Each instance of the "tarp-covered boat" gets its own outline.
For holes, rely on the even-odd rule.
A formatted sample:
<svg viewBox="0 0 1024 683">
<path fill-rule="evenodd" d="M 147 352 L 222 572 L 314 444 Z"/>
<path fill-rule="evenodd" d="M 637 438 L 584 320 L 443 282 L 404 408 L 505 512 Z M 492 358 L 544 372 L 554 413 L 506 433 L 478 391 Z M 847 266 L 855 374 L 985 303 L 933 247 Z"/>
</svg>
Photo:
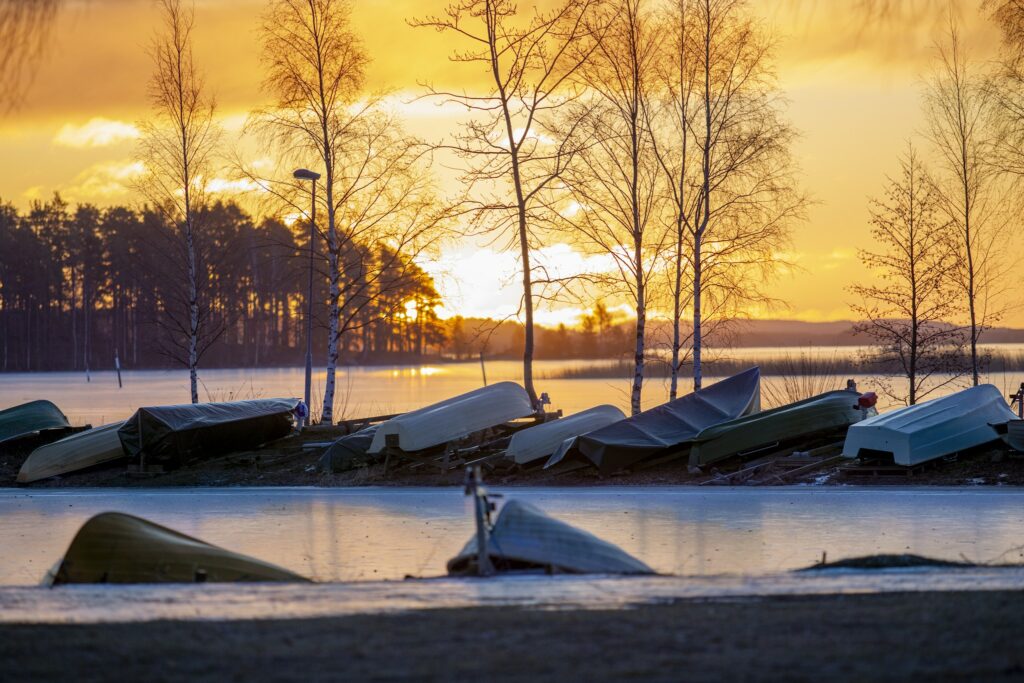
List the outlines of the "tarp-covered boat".
<svg viewBox="0 0 1024 683">
<path fill-rule="evenodd" d="M 319 471 L 337 473 L 348 471 L 369 464 L 380 459 L 380 455 L 370 455 L 369 450 L 376 431 L 379 425 L 372 425 L 361 430 L 341 437 L 332 443 L 320 458 L 318 465 Z"/>
<path fill-rule="evenodd" d="M 496 571 L 523 570 L 543 570 L 551 573 L 652 574 L 654 570 L 617 547 L 587 532 L 550 517 L 531 505 L 511 499 L 502 508 L 496 521 L 487 536 L 486 546 L 491 563 Z M 448 573 L 456 575 L 475 574 L 479 555 L 476 535 L 447 564 Z"/>
<path fill-rule="evenodd" d="M 527 464 L 550 456 L 567 440 L 625 419 L 624 413 L 617 407 L 610 405 L 600 405 L 581 412 L 517 432 L 513 435 L 506 451 L 507 456 L 519 464 Z"/>
<path fill-rule="evenodd" d="M 581 436 L 576 441 L 572 449 L 582 455 L 606 474 L 627 467 L 652 456 L 686 448 L 698 433 L 708 427 L 756 412 L 760 409 L 760 370 L 754 367 L 698 391 Z M 560 449 L 544 467 L 553 465 L 570 450 Z"/>
<path fill-rule="evenodd" d="M 126 457 L 117 431 L 125 424 L 118 422 L 81 432 L 35 449 L 24 462 L 17 477 L 17 483 L 29 483 L 50 477 L 76 471 Z"/>
<path fill-rule="evenodd" d="M 156 464 L 172 467 L 191 459 L 214 457 L 229 452 L 254 448 L 262 444 L 288 435 L 293 429 L 294 411 L 299 403 L 298 399 L 274 398 L 221 403 L 204 403 L 140 408 L 119 430 L 120 440 L 127 454 L 134 458 L 143 458 L 147 465 Z"/>
<path fill-rule="evenodd" d="M 264 582 L 304 582 L 309 580 L 275 565 L 226 550 L 138 517 L 121 513 L 107 512 L 92 517 L 79 530 L 53 576 L 52 584 L 113 583 L 117 584 L 138 583 Z"/>
<path fill-rule="evenodd" d="M 992 384 L 984 384 L 915 405 L 886 412 L 849 427 L 842 454 L 849 458 L 872 456 L 891 456 L 896 465 L 912 466 L 997 440 L 1001 437 L 994 425 L 1017 419 L 1004 400 L 1000 391 Z"/>
<path fill-rule="evenodd" d="M 878 413 L 872 408 L 863 408 L 857 403 L 862 394 L 849 390 L 837 390 L 818 395 L 801 401 L 745 416 L 706 428 L 697 435 L 690 449 L 690 467 L 701 467 L 737 455 L 778 444 L 845 429 L 851 425 Z"/>
<path fill-rule="evenodd" d="M 67 430 L 71 428 L 67 418 L 52 402 L 45 400 L 37 400 L 0 411 L 0 444 L 33 435 L 50 430 Z"/>
<path fill-rule="evenodd" d="M 398 447 L 405 452 L 414 452 L 453 441 L 512 420 L 532 415 L 534 411 L 527 393 L 519 384 L 507 381 L 490 385 L 393 418 L 380 424 L 375 433 L 369 453 L 381 453 L 386 445 L 386 436 L 394 434 L 398 436 Z"/>
</svg>

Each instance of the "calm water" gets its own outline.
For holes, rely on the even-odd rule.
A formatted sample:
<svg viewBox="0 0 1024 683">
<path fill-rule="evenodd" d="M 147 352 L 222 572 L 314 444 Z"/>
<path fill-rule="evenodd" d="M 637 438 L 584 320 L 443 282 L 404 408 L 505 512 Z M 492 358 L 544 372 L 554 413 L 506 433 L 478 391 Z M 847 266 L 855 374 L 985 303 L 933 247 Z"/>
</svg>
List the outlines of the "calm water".
<svg viewBox="0 0 1024 683">
<path fill-rule="evenodd" d="M 622 547 L 661 573 L 684 575 L 760 575 L 808 566 L 827 554 L 830 559 L 873 553 L 913 553 L 949 559 L 1024 561 L 1024 489 L 816 488 L 726 489 L 602 487 L 598 488 L 517 488 L 506 492 Z M 133 513 L 225 547 L 279 564 L 320 581 L 361 581 L 444 575 L 446 561 L 457 553 L 472 532 L 471 518 L 460 489 L 284 489 L 253 489 L 0 491 L 0 586 L 36 584 L 62 555 L 81 524 L 95 513 L 111 510 Z"/>
<path fill-rule="evenodd" d="M 0 374 L 0 409 L 42 397 L 54 401 L 74 424 L 104 424 L 129 417 L 139 406 L 188 402 L 187 371 L 125 371 L 123 388 L 118 388 L 114 372 L 95 372 L 88 383 L 83 373 L 30 373 Z M 399 412 L 417 408 L 482 386 L 482 377 L 479 362 L 430 365 L 341 368 L 335 414 L 352 417 Z M 265 397 L 302 397 L 305 372 L 300 368 L 208 369 L 201 372 L 200 399 L 216 401 Z M 536 363 L 536 388 L 551 395 L 552 406 L 570 414 L 606 402 L 627 410 L 629 403 L 629 380 L 607 379 L 548 379 L 568 367 L 592 366 L 603 361 L 543 361 Z M 519 361 L 489 361 L 486 365 L 488 382 L 523 379 Z M 644 385 L 644 407 L 652 407 L 668 399 L 667 381 L 651 378 Z M 739 349 L 729 353 L 735 358 L 752 360 L 777 355 L 803 352 L 791 349 Z M 1007 393 L 1024 379 L 1020 374 L 992 373 L 984 379 Z M 844 386 L 845 377 L 837 377 L 827 382 L 811 378 L 804 391 L 813 393 Z M 762 402 L 772 402 L 772 388 L 782 386 L 778 377 L 763 377 Z M 321 403 L 324 376 L 322 372 L 314 374 L 313 406 L 315 411 Z M 861 390 L 875 389 L 869 376 L 856 376 Z M 857 351 L 853 348 L 827 349 L 828 353 L 851 354 Z M 818 348 L 814 352 L 821 355 L 827 351 Z"/>
</svg>

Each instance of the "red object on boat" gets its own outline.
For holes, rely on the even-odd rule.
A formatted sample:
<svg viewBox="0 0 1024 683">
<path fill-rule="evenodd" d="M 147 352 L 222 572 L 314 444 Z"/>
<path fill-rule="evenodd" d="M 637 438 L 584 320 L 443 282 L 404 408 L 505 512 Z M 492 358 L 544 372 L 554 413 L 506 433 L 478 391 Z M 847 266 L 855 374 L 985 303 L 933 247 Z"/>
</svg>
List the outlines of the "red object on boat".
<svg viewBox="0 0 1024 683">
<path fill-rule="evenodd" d="M 878 398 L 876 392 L 867 392 L 860 395 L 858 399 L 858 407 L 865 409 L 873 407 L 876 405 Z"/>
</svg>

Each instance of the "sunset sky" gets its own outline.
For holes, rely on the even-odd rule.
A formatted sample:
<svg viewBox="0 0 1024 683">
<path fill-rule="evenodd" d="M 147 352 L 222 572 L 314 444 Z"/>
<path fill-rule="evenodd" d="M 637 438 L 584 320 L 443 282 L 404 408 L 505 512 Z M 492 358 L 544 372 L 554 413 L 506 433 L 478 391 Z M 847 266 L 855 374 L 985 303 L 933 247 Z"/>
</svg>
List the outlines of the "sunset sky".
<svg viewBox="0 0 1024 683">
<path fill-rule="evenodd" d="M 806 221 L 794 229 L 791 258 L 799 267 L 781 276 L 770 292 L 790 306 L 763 315 L 814 321 L 850 318 L 848 285 L 864 276 L 855 251 L 869 243 L 867 197 L 880 195 L 887 173 L 894 172 L 897 153 L 925 127 L 921 112 L 921 80 L 934 58 L 933 43 L 944 27 L 944 11 L 904 14 L 865 27 L 862 17 L 847 8 L 857 3 L 832 0 L 760 0 L 752 4 L 779 38 L 777 67 L 780 84 L 790 103 L 787 116 L 802 134 L 793 154 L 801 167 L 803 186 L 814 201 Z M 70 202 L 131 203 L 137 200 L 126 187 L 141 168 L 132 156 L 138 132 L 135 123 L 147 115 L 146 84 L 151 65 L 145 50 L 158 21 L 153 4 L 145 0 L 74 0 L 63 5 L 27 99 L 18 109 L 0 118 L 0 198 L 23 208 L 58 191 Z M 407 27 L 405 19 L 441 10 L 444 3 L 425 0 L 356 0 L 354 21 L 373 60 L 369 73 L 369 87 L 392 91 L 391 104 L 406 117 L 410 132 L 438 141 L 453 131 L 455 113 L 412 98 L 421 93 L 418 82 L 471 87 L 474 74 L 449 62 L 450 40 L 430 31 Z M 260 0 L 197 0 L 195 33 L 197 58 L 216 97 L 229 144 L 250 110 L 262 103 L 258 33 Z M 425 264 L 438 278 L 448 314 L 501 316 L 516 310 L 518 298 L 514 257 L 468 241 L 450 248 L 439 261 Z M 967 43 L 976 59 L 992 59 L 998 44 L 998 32 L 978 15 L 975 1 L 967 0 L 959 7 Z M 583 258 L 570 244 L 553 244 L 542 256 L 552 263 L 574 264 Z M 541 323 L 572 322 L 578 310 L 565 306 L 539 314 Z M 226 194 L 244 189 L 226 173 L 217 184 Z M 451 171 L 438 170 L 444 190 L 453 193 L 458 189 Z M 1017 311 L 1005 323 L 1024 326 L 1024 312 Z"/>
</svg>

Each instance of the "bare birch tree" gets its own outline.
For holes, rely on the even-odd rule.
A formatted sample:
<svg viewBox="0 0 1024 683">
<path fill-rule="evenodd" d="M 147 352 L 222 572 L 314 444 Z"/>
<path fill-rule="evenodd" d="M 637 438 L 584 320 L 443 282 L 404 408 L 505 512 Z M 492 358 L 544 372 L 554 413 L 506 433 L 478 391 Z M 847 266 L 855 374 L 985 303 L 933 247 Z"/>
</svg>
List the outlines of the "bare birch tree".
<svg viewBox="0 0 1024 683">
<path fill-rule="evenodd" d="M 711 318 L 725 319 L 741 315 L 745 306 L 768 302 L 762 284 L 782 262 L 777 251 L 788 241 L 790 223 L 801 218 L 807 201 L 797 189 L 789 148 L 796 134 L 782 116 L 782 102 L 776 89 L 772 64 L 772 42 L 749 15 L 746 0 L 694 0 L 685 9 L 692 12 L 694 62 L 697 73 L 697 114 L 690 127 L 699 161 L 699 187 L 688 236 L 693 314 L 692 346 L 695 391 L 703 386 L 702 360 L 705 324 Z"/>
<path fill-rule="evenodd" d="M 427 146 L 403 134 L 401 124 L 383 108 L 382 96 L 363 93 L 368 57 L 350 25 L 351 6 L 343 0 L 273 0 L 263 23 L 263 55 L 267 70 L 266 89 L 275 99 L 274 105 L 254 113 L 251 124 L 284 160 L 306 167 L 312 158 L 317 160 L 316 170 L 323 169 L 323 194 L 319 215 L 326 217 L 324 261 L 329 288 L 327 306 L 327 354 L 322 423 L 333 423 L 336 388 L 336 372 L 342 335 L 365 323 L 364 311 L 377 300 L 383 272 L 393 279 L 397 268 L 406 268 L 433 239 L 446 218 L 433 198 L 431 177 L 426 165 Z M 257 179 L 264 188 L 294 206 L 299 188 L 288 182 Z"/>
<path fill-rule="evenodd" d="M 651 125 L 653 91 L 658 50 L 658 27 L 648 3 L 643 0 L 619 0 L 592 14 L 588 21 L 602 34 L 588 61 L 577 71 L 576 78 L 590 95 L 575 108 L 582 110 L 579 123 L 572 124 L 585 141 L 565 177 L 581 209 L 567 219 L 586 248 L 606 254 L 614 260 L 618 273 L 613 285 L 625 288 L 635 312 L 634 368 L 630 396 L 632 414 L 641 412 L 650 281 L 667 238 L 660 215 L 661 177 Z"/>
<path fill-rule="evenodd" d="M 535 279 L 532 251 L 540 242 L 538 230 L 552 220 L 554 202 L 550 196 L 575 152 L 572 134 L 554 134 L 558 113 L 579 95 L 572 88 L 572 76 L 588 58 L 594 44 L 584 19 L 597 0 L 560 0 L 552 10 L 531 14 L 519 10 L 511 0 L 459 0 L 446 8 L 443 15 L 414 20 L 411 25 L 430 28 L 466 43 L 468 47 L 453 54 L 452 61 L 476 68 L 489 84 L 486 92 L 462 93 L 429 88 L 431 96 L 463 106 L 472 117 L 452 143 L 444 145 L 469 163 L 462 179 L 475 196 L 469 203 L 475 229 L 501 234 L 519 254 L 523 292 L 522 307 L 525 336 L 523 355 L 524 386 L 536 405 L 537 395 L 533 380 Z"/>
<path fill-rule="evenodd" d="M 683 317 L 693 297 L 685 280 L 688 272 L 689 252 L 688 234 L 692 234 L 695 215 L 698 181 L 696 175 L 700 162 L 693 139 L 693 130 L 698 104 L 697 90 L 698 86 L 692 12 L 688 8 L 688 0 L 676 0 L 664 10 L 663 33 L 669 36 L 663 43 L 664 56 L 659 60 L 657 73 L 660 102 L 654 138 L 656 158 L 666 178 L 666 196 L 670 205 L 671 245 L 667 256 L 670 262 L 668 275 L 671 300 L 670 401 L 677 397 L 679 376 L 684 358 L 684 346 L 691 336 L 683 334 Z"/>
<path fill-rule="evenodd" d="M 1000 240 L 1006 236 L 1006 216 L 999 204 L 1000 174 L 991 161 L 994 152 L 993 127 L 993 102 L 980 72 L 970 60 L 956 25 L 951 19 L 947 40 L 937 46 L 938 63 L 935 71 L 927 81 L 926 102 L 928 129 L 941 169 L 945 210 L 959 236 L 956 265 L 956 272 L 967 312 L 972 383 L 978 385 L 981 364 L 978 347 L 981 336 L 1001 315 L 998 299 L 1001 292 L 999 282 L 1004 266 L 1000 258 Z"/>
<path fill-rule="evenodd" d="M 218 140 L 218 131 L 214 122 L 215 102 L 206 90 L 204 80 L 194 61 L 192 46 L 194 9 L 183 7 L 181 0 L 159 0 L 163 25 L 152 46 L 154 69 L 149 88 L 153 117 L 142 124 L 143 137 L 139 152 L 148 172 L 137 187 L 164 215 L 177 237 L 175 246 L 181 261 L 184 281 L 178 305 L 169 307 L 166 312 L 171 344 L 182 353 L 171 352 L 189 368 L 191 402 L 198 403 L 198 363 L 203 353 L 216 338 L 217 331 L 203 327 L 207 317 L 201 303 L 202 291 L 205 285 L 197 258 L 201 211 L 206 201 L 204 186 L 209 177 L 211 157 Z"/>
<path fill-rule="evenodd" d="M 908 145 L 906 153 L 900 157 L 900 177 L 889 180 L 884 199 L 871 201 L 871 234 L 876 250 L 861 250 L 859 256 L 871 280 L 853 285 L 849 289 L 862 300 L 850 307 L 862 319 L 853 329 L 872 338 L 878 348 L 871 360 L 887 368 L 896 366 L 908 383 L 907 389 L 882 382 L 883 390 L 895 400 L 912 405 L 959 378 L 964 339 L 961 330 L 949 322 L 960 312 L 955 275 L 957 240 L 951 233 L 949 219 L 943 215 L 941 193 L 928 174 L 912 145 Z"/>
</svg>

